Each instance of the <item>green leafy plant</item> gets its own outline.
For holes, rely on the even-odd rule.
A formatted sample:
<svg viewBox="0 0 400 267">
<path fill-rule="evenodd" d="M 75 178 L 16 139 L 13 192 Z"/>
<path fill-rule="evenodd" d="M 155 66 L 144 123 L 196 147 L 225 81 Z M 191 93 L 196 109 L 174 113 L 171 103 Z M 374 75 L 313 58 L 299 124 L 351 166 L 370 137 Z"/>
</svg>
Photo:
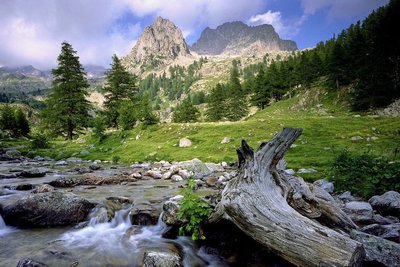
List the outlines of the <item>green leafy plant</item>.
<svg viewBox="0 0 400 267">
<path fill-rule="evenodd" d="M 191 238 L 194 240 L 200 239 L 204 241 L 205 237 L 201 228 L 201 224 L 208 218 L 212 211 L 212 209 L 209 204 L 204 201 L 198 196 L 194 194 L 194 187 L 196 183 L 194 180 L 190 179 L 188 181 L 188 186 L 184 190 L 184 196 L 182 200 L 180 209 L 178 217 L 185 222 L 179 229 L 179 235 L 191 234 Z"/>
<path fill-rule="evenodd" d="M 48 137 L 44 133 L 40 133 L 38 132 L 32 136 L 31 147 L 31 148 L 40 149 L 49 148 L 50 144 L 49 143 Z"/>
<path fill-rule="evenodd" d="M 387 158 L 365 153 L 366 154 L 356 154 L 352 153 L 347 150 L 343 150 L 336 158 L 331 168 L 331 173 L 337 190 L 342 191 L 349 190 L 354 193 L 365 198 L 368 198 L 374 195 L 381 194 L 390 190 L 400 190 L 400 161 L 389 161 Z"/>
</svg>

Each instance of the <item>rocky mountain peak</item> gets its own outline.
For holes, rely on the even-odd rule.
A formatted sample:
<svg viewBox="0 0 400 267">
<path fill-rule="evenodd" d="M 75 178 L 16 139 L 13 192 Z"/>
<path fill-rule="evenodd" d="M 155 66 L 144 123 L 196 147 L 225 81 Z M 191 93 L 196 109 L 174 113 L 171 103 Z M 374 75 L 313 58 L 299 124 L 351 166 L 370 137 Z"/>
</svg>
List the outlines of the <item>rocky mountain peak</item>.
<svg viewBox="0 0 400 267">
<path fill-rule="evenodd" d="M 191 48 L 191 50 L 199 54 L 214 55 L 262 55 L 270 51 L 290 51 L 297 50 L 297 46 L 295 42 L 288 40 L 282 40 L 275 31 L 272 25 L 266 24 L 255 26 L 249 26 L 240 21 L 226 22 L 215 29 L 206 28 L 202 33 L 199 39 Z"/>
<path fill-rule="evenodd" d="M 184 39 L 182 32 L 174 23 L 167 19 L 158 16 L 154 23 L 150 26 L 146 27 L 139 39 L 131 51 L 123 60 L 123 62 L 128 69 L 137 73 L 142 71 L 148 67 L 156 67 L 170 62 L 181 56 L 186 56 L 190 55 L 189 48 Z"/>
</svg>

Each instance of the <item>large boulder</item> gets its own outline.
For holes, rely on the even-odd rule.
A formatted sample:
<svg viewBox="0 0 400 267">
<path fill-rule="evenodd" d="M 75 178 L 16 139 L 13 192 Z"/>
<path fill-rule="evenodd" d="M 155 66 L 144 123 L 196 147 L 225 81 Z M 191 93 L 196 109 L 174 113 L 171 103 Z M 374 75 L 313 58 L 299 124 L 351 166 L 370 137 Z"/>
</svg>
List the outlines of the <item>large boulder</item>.
<svg viewBox="0 0 400 267">
<path fill-rule="evenodd" d="M 180 267 L 182 266 L 181 261 L 181 257 L 176 253 L 172 251 L 159 251 L 156 250 L 152 251 L 147 251 L 144 253 L 143 262 L 143 267 Z"/>
<path fill-rule="evenodd" d="M 391 241 L 386 240 L 379 237 L 353 230 L 350 234 L 351 238 L 363 244 L 366 253 L 366 257 L 365 261 L 371 263 L 370 266 L 379 266 L 379 263 L 385 266 L 395 267 L 400 266 L 400 245 Z"/>
<path fill-rule="evenodd" d="M 345 204 L 344 209 L 344 210 L 354 222 L 362 224 L 369 223 L 373 221 L 373 215 L 374 215 L 372 207 L 368 202 L 353 201 Z"/>
<path fill-rule="evenodd" d="M 195 179 L 199 179 L 203 177 L 211 174 L 213 172 L 207 166 L 207 165 L 200 160 L 196 158 L 193 159 L 189 161 L 184 161 L 179 163 L 179 167 L 180 167 L 183 169 L 190 171 L 194 173 L 194 177 Z M 179 175 L 183 176 L 180 174 L 179 174 Z"/>
<path fill-rule="evenodd" d="M 171 198 L 163 204 L 163 206 L 162 221 L 168 225 L 181 225 L 182 221 L 178 218 L 178 214 L 180 210 L 180 203 L 183 197 L 182 195 L 178 195 L 172 198 Z"/>
<path fill-rule="evenodd" d="M 384 225 L 374 224 L 366 226 L 360 229 L 360 231 L 377 236 L 381 237 L 381 238 L 389 240 L 395 242 L 400 243 L 400 223 L 393 223 L 395 224 L 390 224 Z"/>
<path fill-rule="evenodd" d="M 33 168 L 34 169 L 25 170 L 20 173 L 19 176 L 29 178 L 33 178 L 44 177 L 48 171 L 47 169 Z"/>
<path fill-rule="evenodd" d="M 400 216 L 400 193 L 399 193 L 395 191 L 389 191 L 380 196 L 374 196 L 370 198 L 369 202 L 376 211 L 383 215 L 387 215 Z"/>
<path fill-rule="evenodd" d="M 77 195 L 55 191 L 52 192 L 33 194 L 20 199 L 13 203 L 4 207 L 1 214 L 7 224 L 20 227 L 40 227 L 63 226 L 74 224 L 84 221 L 94 204 L 93 204 Z"/>
<path fill-rule="evenodd" d="M 157 208 L 150 204 L 146 203 L 138 203 L 140 204 L 135 204 L 131 211 L 130 210 L 131 221 L 133 225 L 156 225 L 161 212 Z"/>
</svg>

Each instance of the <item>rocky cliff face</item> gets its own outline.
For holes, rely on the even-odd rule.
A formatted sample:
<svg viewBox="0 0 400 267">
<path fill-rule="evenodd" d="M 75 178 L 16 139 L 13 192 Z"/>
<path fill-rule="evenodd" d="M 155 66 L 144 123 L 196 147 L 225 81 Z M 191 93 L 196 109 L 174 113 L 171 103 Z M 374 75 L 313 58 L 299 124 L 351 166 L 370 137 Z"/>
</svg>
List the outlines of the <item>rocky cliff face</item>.
<svg viewBox="0 0 400 267">
<path fill-rule="evenodd" d="M 144 31 L 131 51 L 123 60 L 123 62 L 129 70 L 136 71 L 134 72 L 141 71 L 148 67 L 155 67 L 170 62 L 180 56 L 186 56 L 190 55 L 189 48 L 184 39 L 181 30 L 169 20 L 158 17 L 153 25 L 146 27 Z"/>
<path fill-rule="evenodd" d="M 191 50 L 202 55 L 262 55 L 269 51 L 290 51 L 297 50 L 297 44 L 293 41 L 280 39 L 279 35 L 275 31 L 272 25 L 265 24 L 253 27 L 247 25 L 242 22 L 232 22 L 223 24 L 214 29 L 206 28 L 202 33 L 199 39 L 191 48 Z"/>
</svg>

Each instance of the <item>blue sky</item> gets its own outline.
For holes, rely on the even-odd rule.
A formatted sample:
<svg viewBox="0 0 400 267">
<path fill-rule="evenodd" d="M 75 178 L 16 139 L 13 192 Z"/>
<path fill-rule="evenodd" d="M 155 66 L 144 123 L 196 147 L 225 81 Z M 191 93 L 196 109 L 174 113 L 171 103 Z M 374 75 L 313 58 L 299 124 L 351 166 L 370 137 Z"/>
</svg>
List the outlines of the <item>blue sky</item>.
<svg viewBox="0 0 400 267">
<path fill-rule="evenodd" d="M 152 23 L 157 16 L 168 18 L 181 28 L 188 43 L 191 44 L 196 41 L 205 27 L 214 28 L 225 22 L 240 20 L 252 26 L 267 23 L 273 25 L 282 38 L 294 40 L 300 49 L 313 47 L 317 42 L 326 40 L 358 20 L 362 20 L 374 9 L 388 3 L 388 0 L 83 0 L 0 0 L 0 65 L 22 65 L 31 64 L 42 69 L 54 67 L 60 50 L 60 43 L 65 40 L 72 44 L 84 64 L 109 66 L 112 54 L 124 57 L 131 49 L 144 28 Z"/>
</svg>

